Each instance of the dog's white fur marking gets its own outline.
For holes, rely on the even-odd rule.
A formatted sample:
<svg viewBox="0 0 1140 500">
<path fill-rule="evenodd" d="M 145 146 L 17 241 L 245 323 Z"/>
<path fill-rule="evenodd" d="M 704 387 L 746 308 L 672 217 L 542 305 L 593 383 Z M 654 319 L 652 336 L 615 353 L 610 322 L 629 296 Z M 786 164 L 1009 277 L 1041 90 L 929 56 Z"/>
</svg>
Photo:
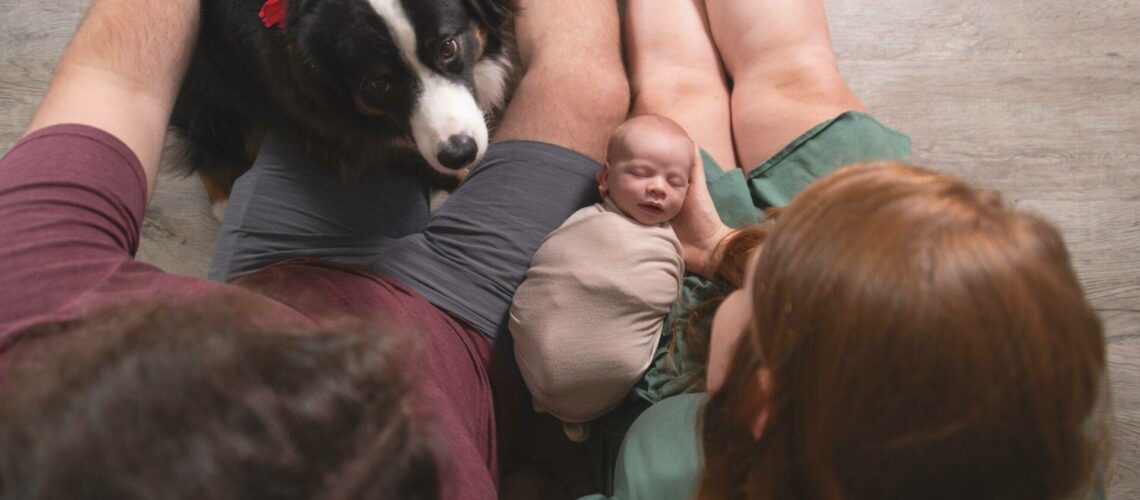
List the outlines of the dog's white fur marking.
<svg viewBox="0 0 1140 500">
<path fill-rule="evenodd" d="M 443 166 L 439 161 L 437 150 L 453 135 L 467 135 L 473 138 L 479 151 L 473 163 L 481 159 L 488 145 L 488 129 L 482 112 L 468 88 L 443 77 L 420 62 L 417 55 L 417 39 L 415 31 L 399 0 L 369 0 L 370 4 L 386 24 L 404 60 L 420 80 L 422 90 L 414 105 L 411 120 L 412 135 L 421 154 L 433 168 L 444 173 L 455 173 L 452 169 Z"/>
<path fill-rule="evenodd" d="M 489 113 L 501 108 L 505 104 L 507 81 L 513 69 L 510 59 L 504 54 L 484 58 L 476 63 L 474 70 L 474 78 L 479 100 L 479 105 L 483 111 Z"/>
<path fill-rule="evenodd" d="M 214 218 L 220 222 L 224 221 L 224 216 L 228 203 L 228 199 L 224 200 L 215 201 L 211 206 L 211 211 Z"/>
</svg>

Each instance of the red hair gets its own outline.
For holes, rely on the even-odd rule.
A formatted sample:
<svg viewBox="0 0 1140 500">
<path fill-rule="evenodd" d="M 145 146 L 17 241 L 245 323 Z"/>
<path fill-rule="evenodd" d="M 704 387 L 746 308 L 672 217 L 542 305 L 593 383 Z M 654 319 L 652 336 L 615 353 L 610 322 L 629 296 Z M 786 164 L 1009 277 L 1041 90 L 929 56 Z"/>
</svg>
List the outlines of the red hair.
<svg viewBox="0 0 1140 500">
<path fill-rule="evenodd" d="M 1105 347 L 1101 324 L 1082 292 L 1060 233 L 1041 218 L 1007 207 L 996 193 L 974 189 L 948 176 L 894 163 L 846 167 L 807 188 L 777 219 L 756 268 L 752 328 L 742 336 L 723 388 L 712 396 L 704 414 L 703 438 L 707 460 L 700 484 L 700 498 L 845 499 L 868 498 L 1066 498 L 1090 484 L 1102 447 L 1091 421 L 1105 384 Z M 751 428 L 764 410 L 768 416 L 763 436 L 755 439 Z M 771 384 L 760 384 L 761 368 L 771 375 Z"/>
</svg>

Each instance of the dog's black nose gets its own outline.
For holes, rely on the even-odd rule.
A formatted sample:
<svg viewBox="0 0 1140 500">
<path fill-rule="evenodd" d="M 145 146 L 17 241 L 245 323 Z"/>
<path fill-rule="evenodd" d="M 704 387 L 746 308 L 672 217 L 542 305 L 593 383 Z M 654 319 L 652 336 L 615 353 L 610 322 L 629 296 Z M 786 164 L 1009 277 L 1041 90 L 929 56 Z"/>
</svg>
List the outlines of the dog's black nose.
<svg viewBox="0 0 1140 500">
<path fill-rule="evenodd" d="M 457 134 L 449 137 L 446 143 L 441 144 L 437 151 L 437 156 L 441 164 L 449 168 L 458 169 L 468 166 L 476 157 L 478 153 L 478 148 L 475 141 L 471 136 Z"/>
</svg>

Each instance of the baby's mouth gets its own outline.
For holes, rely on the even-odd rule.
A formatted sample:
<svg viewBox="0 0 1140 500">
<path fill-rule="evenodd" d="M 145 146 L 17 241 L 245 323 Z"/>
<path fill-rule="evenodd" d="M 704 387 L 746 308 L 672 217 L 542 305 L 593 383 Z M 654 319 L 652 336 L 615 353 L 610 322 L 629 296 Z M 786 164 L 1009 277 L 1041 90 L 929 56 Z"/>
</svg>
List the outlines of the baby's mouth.
<svg viewBox="0 0 1140 500">
<path fill-rule="evenodd" d="M 663 207 L 657 204 L 653 203 L 642 203 L 638 205 L 644 209 L 652 213 L 656 214 L 660 214 L 664 212 Z"/>
</svg>

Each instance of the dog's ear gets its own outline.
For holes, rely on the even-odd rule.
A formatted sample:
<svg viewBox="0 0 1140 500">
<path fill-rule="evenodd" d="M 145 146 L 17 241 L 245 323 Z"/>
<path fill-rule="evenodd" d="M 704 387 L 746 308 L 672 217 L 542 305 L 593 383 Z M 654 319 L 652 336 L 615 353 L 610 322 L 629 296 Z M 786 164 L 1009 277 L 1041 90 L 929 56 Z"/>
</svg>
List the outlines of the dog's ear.
<svg viewBox="0 0 1140 500">
<path fill-rule="evenodd" d="M 501 35 L 503 30 L 514 15 L 518 14 L 519 8 L 515 0 L 464 0 L 464 2 L 473 15 L 487 28 L 496 35 Z"/>
</svg>

